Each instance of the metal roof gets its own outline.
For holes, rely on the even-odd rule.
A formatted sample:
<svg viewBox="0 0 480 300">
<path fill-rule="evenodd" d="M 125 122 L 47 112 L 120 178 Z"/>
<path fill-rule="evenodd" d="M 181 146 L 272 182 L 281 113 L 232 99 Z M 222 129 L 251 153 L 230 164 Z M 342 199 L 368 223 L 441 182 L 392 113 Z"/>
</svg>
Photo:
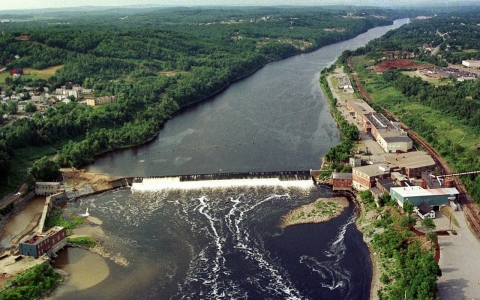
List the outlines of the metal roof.
<svg viewBox="0 0 480 300">
<path fill-rule="evenodd" d="M 352 173 L 333 173 L 333 179 L 352 179 Z"/>
<path fill-rule="evenodd" d="M 423 189 L 422 187 L 418 186 L 411 186 L 409 187 L 403 187 L 391 188 L 390 191 L 394 191 L 404 198 L 409 197 L 434 196 L 432 195 L 458 195 L 459 193 L 457 189 L 455 188 L 450 188 L 428 189 Z"/>
</svg>

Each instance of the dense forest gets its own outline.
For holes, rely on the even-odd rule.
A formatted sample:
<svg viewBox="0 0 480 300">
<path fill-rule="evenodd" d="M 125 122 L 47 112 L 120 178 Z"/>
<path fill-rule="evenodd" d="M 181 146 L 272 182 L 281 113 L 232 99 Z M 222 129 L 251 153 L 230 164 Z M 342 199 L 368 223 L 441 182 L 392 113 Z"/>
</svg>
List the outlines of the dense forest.
<svg viewBox="0 0 480 300">
<path fill-rule="evenodd" d="M 418 133 L 436 149 L 449 163 L 452 168 L 457 172 L 480 170 L 480 146 L 478 133 L 480 129 L 480 79 L 459 81 L 453 76 L 437 81 L 426 80 L 400 69 L 390 70 L 381 74 L 373 74 L 366 68 L 385 59 L 386 54 L 394 52 L 399 53 L 403 52 L 405 57 L 413 57 L 420 63 L 434 63 L 437 67 L 455 64 L 459 65 L 464 60 L 480 59 L 480 21 L 478 8 L 472 8 L 467 11 L 439 15 L 423 20 L 414 20 L 409 24 L 389 33 L 365 46 L 354 51 L 348 51 L 342 54 L 343 62 L 348 57 L 364 57 L 363 60 L 369 62 L 356 67 L 362 81 L 368 90 L 379 95 L 376 99 L 376 104 L 396 113 L 398 118 Z M 480 176 L 472 175 L 460 178 L 476 202 L 480 204 Z M 437 48 L 438 52 L 433 54 L 425 49 Z M 418 114 L 412 109 L 421 107 Z"/>
<path fill-rule="evenodd" d="M 72 102 L 51 107 L 44 112 L 35 112 L 31 118 L 23 118 L 0 128 L 0 165 L 5 172 L 0 172 L 0 182 L 12 187 L 24 178 L 25 170 L 18 170 L 26 160 L 39 158 L 37 153 L 56 154 L 55 163 L 61 166 L 79 166 L 93 161 L 95 154 L 141 143 L 155 136 L 162 125 L 178 109 L 211 96 L 232 82 L 255 71 L 270 61 L 317 49 L 322 46 L 350 38 L 376 26 L 389 24 L 406 12 L 367 8 L 328 9 L 320 8 L 180 8 L 158 9 L 114 9 L 107 11 L 54 13 L 36 16 L 23 16 L 20 22 L 0 22 L 0 64 L 6 63 L 6 71 L 16 68 L 43 69 L 54 66 L 62 66 L 47 79 L 33 79 L 26 77 L 6 78 L 2 88 L 7 96 L 15 92 L 22 92 L 27 85 L 39 91 L 77 84 L 95 90 L 95 96 L 116 95 L 116 102 L 95 109 Z M 16 104 L 12 101 L 0 104 L 0 116 L 17 111 Z M 39 148 L 35 155 L 25 155 L 31 147 Z"/>
</svg>

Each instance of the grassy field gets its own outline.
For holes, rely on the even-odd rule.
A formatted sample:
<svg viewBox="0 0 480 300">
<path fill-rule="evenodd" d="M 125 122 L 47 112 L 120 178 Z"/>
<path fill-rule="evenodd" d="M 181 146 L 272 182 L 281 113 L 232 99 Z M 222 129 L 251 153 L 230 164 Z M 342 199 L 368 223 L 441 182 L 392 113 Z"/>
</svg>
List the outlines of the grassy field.
<svg viewBox="0 0 480 300">
<path fill-rule="evenodd" d="M 365 88 L 375 100 L 376 103 L 390 111 L 400 119 L 408 114 L 418 116 L 426 124 L 435 126 L 435 139 L 439 141 L 450 140 L 453 144 L 458 143 L 469 151 L 473 151 L 480 140 L 480 133 L 465 125 L 458 118 L 446 115 L 442 112 L 423 105 L 420 103 L 411 101 L 397 90 L 391 87 L 383 79 L 382 75 L 374 74 L 369 70 L 363 67 L 369 64 L 360 56 L 352 60 L 356 65 L 354 66 L 357 73 Z"/>
<path fill-rule="evenodd" d="M 449 83 L 449 81 L 448 80 L 444 80 L 433 78 L 429 78 L 425 76 L 418 74 L 418 71 L 403 71 L 402 73 L 407 75 L 411 77 L 419 77 L 428 82 L 432 84 L 437 86 L 444 85 L 448 85 Z"/>
<path fill-rule="evenodd" d="M 62 65 L 58 65 L 41 70 L 37 70 L 32 68 L 25 68 L 24 71 L 24 76 L 28 78 L 37 79 L 47 79 L 55 74 L 56 70 L 64 66 Z M 10 76 L 9 71 L 4 71 L 0 73 L 0 82 L 5 82 L 5 78 L 9 77 Z"/>
</svg>

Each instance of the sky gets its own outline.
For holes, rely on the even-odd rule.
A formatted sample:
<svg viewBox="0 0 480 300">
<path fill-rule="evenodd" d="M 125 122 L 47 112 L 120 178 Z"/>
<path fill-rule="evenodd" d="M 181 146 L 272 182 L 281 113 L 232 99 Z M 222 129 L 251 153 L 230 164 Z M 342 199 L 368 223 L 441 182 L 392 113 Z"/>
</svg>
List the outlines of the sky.
<svg viewBox="0 0 480 300">
<path fill-rule="evenodd" d="M 208 5 L 225 6 L 254 5 L 270 6 L 275 5 L 316 5 L 347 4 L 366 6 L 370 5 L 381 6 L 406 5 L 410 6 L 412 5 L 431 4 L 433 0 L 364 0 L 360 1 L 356 0 L 239 0 L 161 0 L 45 0 L 41 1 L 37 0 L 1 0 L 0 10 L 7 10 L 49 8 L 76 7 L 85 6 L 114 6 L 137 5 L 145 5 L 150 4 L 157 5 L 180 6 L 204 6 Z M 461 0 L 438 0 L 434 2 L 439 2 L 443 4 L 452 4 L 461 3 Z"/>
</svg>

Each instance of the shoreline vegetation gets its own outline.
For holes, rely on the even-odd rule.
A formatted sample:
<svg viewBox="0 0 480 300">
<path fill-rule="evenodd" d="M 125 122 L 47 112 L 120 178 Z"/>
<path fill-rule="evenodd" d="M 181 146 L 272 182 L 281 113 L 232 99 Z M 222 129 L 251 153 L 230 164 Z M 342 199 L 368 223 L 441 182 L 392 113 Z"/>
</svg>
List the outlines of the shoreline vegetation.
<svg viewBox="0 0 480 300">
<path fill-rule="evenodd" d="M 108 48 L 112 39 L 118 37 L 106 34 L 105 48 L 95 49 L 98 42 L 105 38 L 102 34 L 108 31 L 108 25 L 94 37 L 82 31 L 71 38 L 80 43 L 85 39 L 96 39 L 89 47 L 104 55 L 106 59 L 90 59 L 79 53 L 79 58 L 92 63 L 79 70 L 76 62 L 67 60 L 65 52 L 76 50 L 62 43 L 58 45 L 60 53 L 54 65 L 63 65 L 54 75 L 55 82 L 39 82 L 51 89 L 70 81 L 86 88 L 95 88 L 95 96 L 118 94 L 116 102 L 93 110 L 72 103 L 63 107 L 60 116 L 51 111 L 48 125 L 33 123 L 26 119 L 30 132 L 39 132 L 34 127 L 47 128 L 53 132 L 46 132 L 41 136 L 30 136 L 27 142 L 22 139 L 29 132 L 6 132 L 6 149 L 0 148 L 0 154 L 6 154 L 10 174 L 4 190 L 0 189 L 0 193 L 7 193 L 6 187 L 13 189 L 25 175 L 18 171 L 26 169 L 32 161 L 39 158 L 39 153 L 18 156 L 16 151 L 23 147 L 34 146 L 41 148 L 45 156 L 55 156 L 54 161 L 60 165 L 80 167 L 92 163 L 96 157 L 109 152 L 149 143 L 157 137 L 159 131 L 169 119 L 187 107 L 206 101 L 227 88 L 233 83 L 254 73 L 271 62 L 314 51 L 324 46 L 352 38 L 374 27 L 390 25 L 400 17 L 397 12 L 386 13 L 386 18 L 379 18 L 372 11 L 372 16 L 361 16 L 369 20 L 336 18 L 337 14 L 344 15 L 342 11 L 325 13 L 340 28 L 349 28 L 340 32 L 324 30 L 313 31 L 302 26 L 294 27 L 309 36 L 308 47 L 300 47 L 295 44 L 296 39 L 275 40 L 268 38 L 260 38 L 256 35 L 250 36 L 249 24 L 240 26 L 226 49 L 223 35 L 220 50 L 214 44 L 218 42 L 219 32 L 205 32 L 195 41 L 200 44 L 193 51 L 186 45 L 177 46 L 172 63 L 152 58 L 153 62 L 145 62 L 142 51 L 125 50 L 123 61 L 115 58 L 116 52 Z M 138 34 L 135 39 L 132 32 L 122 31 L 118 34 L 127 47 L 131 45 L 129 40 L 144 39 L 148 41 L 157 35 L 164 39 L 191 39 L 191 34 L 183 34 L 184 24 L 178 24 L 171 27 L 182 33 L 178 36 L 168 31 L 145 36 Z M 30 39 L 41 45 L 50 46 L 46 33 L 40 30 L 31 32 Z M 273 29 L 281 30 L 283 35 L 292 35 L 292 30 L 286 31 L 275 22 L 267 22 L 267 28 L 258 29 L 266 32 L 261 36 L 268 36 Z M 318 23 L 318 17 L 311 15 L 311 11 L 301 11 L 314 27 L 323 28 L 325 19 Z M 73 114 L 78 121 L 66 131 L 60 120 Z M 212 53 L 211 49 L 226 52 L 221 57 L 196 57 L 196 53 Z M 12 67 L 28 67 L 28 53 L 23 59 L 10 62 Z M 178 73 L 173 76 L 153 76 L 168 69 Z M 16 83 L 26 85 L 21 77 L 7 88 L 14 89 Z M 278 9 L 275 14 L 291 14 L 289 10 Z M 35 63 L 43 65 L 54 64 L 49 61 L 38 62 L 32 58 Z M 30 45 L 14 39 L 22 48 Z M 86 73 L 87 69 L 96 71 L 95 75 Z M 163 52 L 154 48 L 156 54 Z M 228 29 L 225 34 L 233 35 Z M 243 14 L 251 14 L 247 9 Z M 49 140 L 44 137 L 56 137 Z M 65 31 L 67 36 L 72 33 Z M 179 15 L 185 13 L 180 10 Z M 199 30 L 195 27 L 189 29 Z"/>
<path fill-rule="evenodd" d="M 345 208 L 349 206 L 349 202 L 347 198 L 343 197 L 335 197 L 331 198 L 319 198 L 314 202 L 309 204 L 303 205 L 291 211 L 281 218 L 280 228 L 284 228 L 288 226 L 296 225 L 300 224 L 319 223 L 325 222 L 330 220 L 338 216 L 343 212 Z"/>
</svg>

